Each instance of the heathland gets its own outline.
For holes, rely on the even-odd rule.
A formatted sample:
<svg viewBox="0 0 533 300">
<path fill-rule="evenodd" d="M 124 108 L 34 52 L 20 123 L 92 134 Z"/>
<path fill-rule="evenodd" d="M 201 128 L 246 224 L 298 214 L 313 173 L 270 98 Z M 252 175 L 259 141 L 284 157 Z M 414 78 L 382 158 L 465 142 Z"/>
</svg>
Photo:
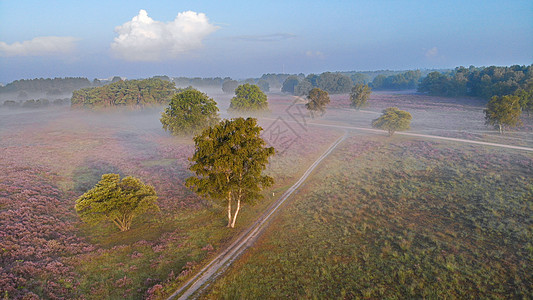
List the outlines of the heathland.
<svg viewBox="0 0 533 300">
<path fill-rule="evenodd" d="M 356 111 L 350 107 L 349 94 L 333 95 L 324 114 L 313 119 L 307 115 L 303 98 L 273 93 L 268 95 L 270 114 L 260 118 L 264 139 L 277 150 L 266 171 L 275 181 L 274 186 L 264 191 L 265 199 L 254 206 L 245 206 L 234 230 L 225 228 L 224 207 L 204 200 L 185 187 L 184 182 L 191 174 L 187 167 L 195 146 L 191 139 L 173 136 L 163 130 L 159 119 L 163 106 L 141 111 L 116 110 L 95 112 L 61 106 L 29 110 L 0 110 L 0 257 L 2 264 L 0 271 L 1 296 L 20 297 L 34 293 L 44 298 L 133 299 L 166 295 L 212 258 L 299 178 L 311 163 L 347 130 L 349 136 L 318 168 L 293 198 L 289 200 L 258 242 L 206 291 L 207 298 L 272 298 L 503 297 L 532 297 L 532 248 L 533 151 L 401 135 L 390 137 L 384 132 L 363 131 L 386 107 L 395 106 L 412 114 L 411 133 L 533 148 L 533 119 L 524 115 L 523 125 L 503 135 L 483 124 L 486 101 L 475 98 L 447 98 L 404 92 L 373 92 L 366 108 Z M 134 176 L 155 187 L 161 212 L 142 217 L 129 231 L 121 232 L 107 222 L 94 227 L 82 223 L 74 211 L 74 201 L 94 185 L 105 172 Z M 225 118 L 231 95 L 212 94 Z"/>
</svg>

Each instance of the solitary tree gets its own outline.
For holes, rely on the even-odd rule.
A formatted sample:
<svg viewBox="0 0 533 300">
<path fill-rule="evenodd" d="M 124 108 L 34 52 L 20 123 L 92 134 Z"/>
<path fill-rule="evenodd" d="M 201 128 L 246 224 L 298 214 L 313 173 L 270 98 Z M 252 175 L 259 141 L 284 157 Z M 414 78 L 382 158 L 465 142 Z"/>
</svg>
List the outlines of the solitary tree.
<svg viewBox="0 0 533 300">
<path fill-rule="evenodd" d="M 227 226 L 233 228 L 238 214 L 243 203 L 253 203 L 257 200 L 262 198 L 261 192 L 262 188 L 267 187 L 273 184 L 273 178 L 261 174 L 268 162 L 268 158 L 275 152 L 273 147 L 266 147 L 266 142 L 260 137 L 261 127 L 257 126 L 257 120 L 253 118 L 237 118 L 230 120 L 224 120 L 217 125 L 206 129 L 200 134 L 194 138 L 195 144 L 195 153 L 191 159 L 192 163 L 190 170 L 196 175 L 186 180 L 186 184 L 197 193 L 213 200 L 220 201 L 227 206 L 228 222 Z M 232 209 L 234 203 L 236 208 Z"/>
<path fill-rule="evenodd" d="M 173 96 L 169 105 L 162 114 L 161 121 L 164 130 L 169 130 L 173 135 L 186 134 L 193 134 L 198 132 L 207 127 L 215 124 L 219 121 L 217 104 L 214 100 L 203 93 L 192 88 L 189 88 Z"/>
<path fill-rule="evenodd" d="M 400 110 L 395 107 L 390 107 L 384 110 L 383 109 L 383 114 L 378 118 L 372 121 L 372 127 L 388 131 L 389 136 L 393 135 L 395 131 L 399 131 L 406 130 L 410 128 L 410 122 L 412 118 L 411 114 L 408 112 Z"/>
<path fill-rule="evenodd" d="M 121 231 L 129 230 L 133 219 L 149 210 L 159 210 L 156 193 L 154 187 L 146 185 L 136 178 L 129 176 L 120 180 L 120 174 L 104 174 L 96 186 L 77 199 L 75 206 L 77 212 L 82 220 L 90 224 L 96 224 L 103 221 L 108 220 L 112 221 Z"/>
<path fill-rule="evenodd" d="M 326 105 L 330 102 L 330 98 L 329 97 L 328 92 L 322 90 L 318 88 L 315 88 L 311 89 L 307 98 L 308 98 L 308 104 L 307 102 L 306 107 L 310 112 L 312 117 L 314 118 L 316 112 L 317 113 L 318 112 L 322 114 L 326 111 Z"/>
<path fill-rule="evenodd" d="M 352 89 L 350 94 L 351 106 L 358 110 L 366 105 L 366 103 L 371 93 L 371 88 L 366 84 L 356 84 Z"/>
<path fill-rule="evenodd" d="M 248 84 L 239 85 L 235 90 L 235 97 L 231 98 L 230 109 L 232 111 L 250 112 L 253 111 L 263 111 L 268 109 L 267 97 L 256 84 Z"/>
<path fill-rule="evenodd" d="M 493 96 L 487 105 L 487 107 L 484 111 L 485 115 L 486 124 L 494 126 L 499 130 L 500 134 L 502 134 L 505 126 L 509 127 L 513 127 L 521 125 L 520 115 L 521 115 L 520 99 L 518 96 L 510 95 L 504 96 Z"/>
</svg>

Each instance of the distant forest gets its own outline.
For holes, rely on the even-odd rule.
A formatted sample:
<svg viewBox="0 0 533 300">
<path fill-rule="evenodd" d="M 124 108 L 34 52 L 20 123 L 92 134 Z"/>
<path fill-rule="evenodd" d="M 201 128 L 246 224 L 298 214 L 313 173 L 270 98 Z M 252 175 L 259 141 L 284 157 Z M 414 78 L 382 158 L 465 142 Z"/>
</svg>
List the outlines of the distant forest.
<svg viewBox="0 0 533 300">
<path fill-rule="evenodd" d="M 436 72 L 429 73 L 421 82 L 418 88 L 418 92 L 423 92 L 432 95 L 452 97 L 467 96 L 477 97 L 489 99 L 493 96 L 500 96 L 513 94 L 517 89 L 525 87 L 527 82 L 533 80 L 533 65 L 525 66 L 514 65 L 509 67 L 498 67 L 494 66 L 486 67 L 477 67 L 471 66 L 468 68 L 462 67 L 458 67 L 451 72 L 444 73 Z"/>
<path fill-rule="evenodd" d="M 103 107 L 130 106 L 141 106 L 139 107 L 167 104 L 170 100 L 171 96 L 175 94 L 177 90 L 173 82 L 161 80 L 153 77 L 152 79 L 119 81 L 99 87 L 86 88 L 74 91 L 71 100 L 72 107 L 88 107 L 92 108 Z"/>
<path fill-rule="evenodd" d="M 513 94 L 517 89 L 524 88 L 528 81 L 533 81 L 533 65 L 525 66 L 514 65 L 509 67 L 458 67 L 453 70 L 417 70 L 395 71 L 390 70 L 368 71 L 326 72 L 319 74 L 264 74 L 260 77 L 237 80 L 227 77 L 199 78 L 159 76 L 151 78 L 158 81 L 130 80 L 124 81 L 118 76 L 105 80 L 91 80 L 81 77 L 24 79 L 14 81 L 4 86 L 0 86 L 0 103 L 5 107 L 39 107 L 51 104 L 65 104 L 65 97 L 72 95 L 72 106 L 105 106 L 144 105 L 165 102 L 153 93 L 161 93 L 165 97 L 177 88 L 185 88 L 191 86 L 198 89 L 211 89 L 231 93 L 240 84 L 248 83 L 258 85 L 263 92 L 282 92 L 305 96 L 312 88 L 317 87 L 331 94 L 349 93 L 354 84 L 367 84 L 374 90 L 413 90 L 430 95 L 452 97 L 470 96 L 488 99 L 495 95 L 499 96 Z"/>
</svg>

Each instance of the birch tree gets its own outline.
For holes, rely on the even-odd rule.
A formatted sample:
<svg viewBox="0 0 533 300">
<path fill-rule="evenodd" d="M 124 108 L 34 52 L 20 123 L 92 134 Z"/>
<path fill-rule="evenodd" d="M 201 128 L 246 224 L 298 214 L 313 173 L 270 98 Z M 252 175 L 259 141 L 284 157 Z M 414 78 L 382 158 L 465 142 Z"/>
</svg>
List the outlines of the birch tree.
<svg viewBox="0 0 533 300">
<path fill-rule="evenodd" d="M 186 185 L 198 194 L 215 201 L 219 201 L 226 206 L 228 222 L 227 227 L 234 228 L 239 213 L 243 204 L 252 204 L 263 197 L 261 193 L 262 189 L 273 184 L 273 178 L 263 175 L 262 172 L 266 167 L 269 157 L 275 153 L 274 147 L 266 147 L 266 143 L 260 136 L 262 128 L 257 125 L 257 120 L 253 118 L 236 118 L 231 120 L 224 120 L 217 125 L 206 129 L 194 138 L 195 146 L 195 152 L 190 160 L 192 164 L 189 169 L 196 175 L 186 179 Z"/>
</svg>

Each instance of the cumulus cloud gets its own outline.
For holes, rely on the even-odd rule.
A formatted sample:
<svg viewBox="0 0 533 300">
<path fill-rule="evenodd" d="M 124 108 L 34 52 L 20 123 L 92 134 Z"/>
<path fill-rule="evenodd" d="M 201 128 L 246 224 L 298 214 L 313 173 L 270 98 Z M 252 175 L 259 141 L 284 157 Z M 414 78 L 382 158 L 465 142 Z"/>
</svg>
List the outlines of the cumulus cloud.
<svg viewBox="0 0 533 300">
<path fill-rule="evenodd" d="M 69 54 L 74 51 L 76 47 L 76 43 L 77 39 L 73 37 L 44 36 L 46 37 L 37 37 L 31 40 L 9 44 L 0 41 L 0 56 L 43 56 Z"/>
<path fill-rule="evenodd" d="M 325 58 L 325 56 L 322 52 L 318 51 L 307 51 L 306 54 L 307 57 L 312 58 L 317 58 L 321 59 Z"/>
<path fill-rule="evenodd" d="M 169 22 L 162 22 L 154 20 L 148 16 L 146 10 L 140 10 L 138 15 L 122 25 L 116 27 L 115 30 L 118 34 L 111 46 L 113 53 L 120 58 L 131 61 L 158 61 L 177 58 L 182 54 L 202 47 L 202 42 L 204 38 L 220 28 L 210 23 L 205 14 L 188 11 L 179 13 L 173 21 Z"/>
<path fill-rule="evenodd" d="M 425 56 L 428 58 L 432 58 L 437 56 L 438 54 L 438 48 L 436 47 L 434 47 L 426 51 Z"/>
</svg>

